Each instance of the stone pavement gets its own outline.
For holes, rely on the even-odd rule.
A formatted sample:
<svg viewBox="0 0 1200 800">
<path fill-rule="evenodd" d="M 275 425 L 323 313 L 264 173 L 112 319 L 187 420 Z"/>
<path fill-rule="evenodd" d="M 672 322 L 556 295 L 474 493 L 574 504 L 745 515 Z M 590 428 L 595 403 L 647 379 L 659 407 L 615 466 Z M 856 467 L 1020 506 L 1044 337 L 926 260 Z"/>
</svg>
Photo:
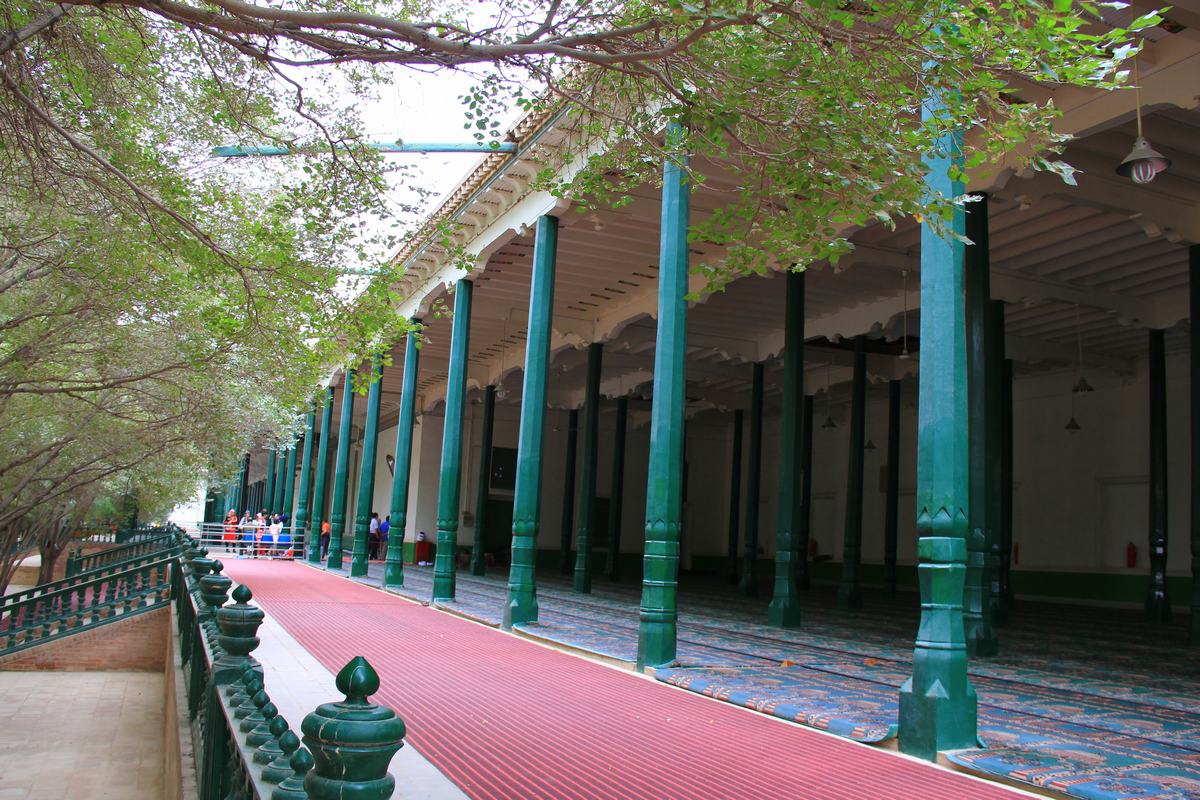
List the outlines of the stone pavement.
<svg viewBox="0 0 1200 800">
<path fill-rule="evenodd" d="M 0 672 L 0 769 L 0 800 L 159 800 L 162 796 L 162 748 L 164 676 L 145 672 L 38 672 Z"/>
</svg>

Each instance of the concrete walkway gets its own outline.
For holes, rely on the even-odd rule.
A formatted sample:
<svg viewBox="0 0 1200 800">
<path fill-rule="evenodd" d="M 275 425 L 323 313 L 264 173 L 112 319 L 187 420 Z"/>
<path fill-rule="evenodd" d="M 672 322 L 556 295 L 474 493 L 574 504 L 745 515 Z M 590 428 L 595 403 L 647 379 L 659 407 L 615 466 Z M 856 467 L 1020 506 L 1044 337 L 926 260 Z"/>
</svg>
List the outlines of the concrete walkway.
<svg viewBox="0 0 1200 800">
<path fill-rule="evenodd" d="M 37 672 L 0 672 L 0 781 L 0 800 L 161 800 L 162 792 L 162 747 L 164 678 L 159 674 L 140 672 Z"/>
</svg>

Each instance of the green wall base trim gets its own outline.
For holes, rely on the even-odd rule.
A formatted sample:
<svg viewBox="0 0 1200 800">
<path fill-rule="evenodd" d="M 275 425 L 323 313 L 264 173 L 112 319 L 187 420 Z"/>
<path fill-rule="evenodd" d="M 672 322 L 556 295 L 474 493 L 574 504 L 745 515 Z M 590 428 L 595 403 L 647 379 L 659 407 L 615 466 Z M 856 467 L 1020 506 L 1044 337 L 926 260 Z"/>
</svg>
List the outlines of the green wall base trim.
<svg viewBox="0 0 1200 800">
<path fill-rule="evenodd" d="M 1066 600 L 1117 607 L 1142 608 L 1149 577 L 1141 568 L 1124 573 L 1024 570 L 1014 569 L 1011 574 L 1012 585 L 1018 599 L 1054 601 Z M 807 564 L 814 585 L 837 585 L 841 577 L 841 561 L 821 560 Z M 683 570 L 685 574 L 721 576 L 727 562 L 724 556 L 698 555 L 691 558 L 691 569 Z M 862 586 L 878 590 L 887 586 L 886 567 L 881 563 L 864 563 L 860 565 Z M 898 564 L 896 570 L 897 590 L 917 591 L 916 564 Z M 1167 578 L 1168 590 L 1173 597 L 1184 598 L 1191 595 L 1191 578 L 1186 575 L 1172 575 Z M 641 553 L 623 552 L 620 558 L 622 575 L 632 576 L 640 573 Z M 558 549 L 538 549 L 537 564 L 539 569 L 556 569 L 558 564 Z M 773 560 L 759 558 L 759 575 L 771 575 Z M 597 564 L 606 562 L 606 554 L 599 550 L 593 553 Z M 1176 610 L 1187 612 L 1187 603 L 1176 604 Z"/>
</svg>

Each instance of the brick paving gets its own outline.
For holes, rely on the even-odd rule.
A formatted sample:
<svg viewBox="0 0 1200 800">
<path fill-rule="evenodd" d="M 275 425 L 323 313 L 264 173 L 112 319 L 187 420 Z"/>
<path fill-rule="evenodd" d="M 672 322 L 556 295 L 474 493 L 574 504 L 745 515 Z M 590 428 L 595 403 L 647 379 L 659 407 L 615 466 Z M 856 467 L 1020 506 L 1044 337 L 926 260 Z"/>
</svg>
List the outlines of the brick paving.
<svg viewBox="0 0 1200 800">
<path fill-rule="evenodd" d="M 0 775 L 0 800 L 160 800 L 163 795 L 162 777 L 164 680 L 162 674 L 141 672 L 0 672 Z"/>
</svg>

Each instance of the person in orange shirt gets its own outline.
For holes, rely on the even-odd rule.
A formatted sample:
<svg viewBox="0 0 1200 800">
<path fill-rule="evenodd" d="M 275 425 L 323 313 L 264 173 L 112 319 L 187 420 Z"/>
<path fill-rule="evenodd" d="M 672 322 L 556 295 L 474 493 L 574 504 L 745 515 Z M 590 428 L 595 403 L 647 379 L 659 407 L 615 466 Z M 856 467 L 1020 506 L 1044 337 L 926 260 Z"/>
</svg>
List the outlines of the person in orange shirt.
<svg viewBox="0 0 1200 800">
<path fill-rule="evenodd" d="M 320 541 L 319 539 L 322 561 L 326 558 L 330 540 L 330 535 L 331 527 L 329 521 L 322 521 L 320 531 Z"/>
</svg>

